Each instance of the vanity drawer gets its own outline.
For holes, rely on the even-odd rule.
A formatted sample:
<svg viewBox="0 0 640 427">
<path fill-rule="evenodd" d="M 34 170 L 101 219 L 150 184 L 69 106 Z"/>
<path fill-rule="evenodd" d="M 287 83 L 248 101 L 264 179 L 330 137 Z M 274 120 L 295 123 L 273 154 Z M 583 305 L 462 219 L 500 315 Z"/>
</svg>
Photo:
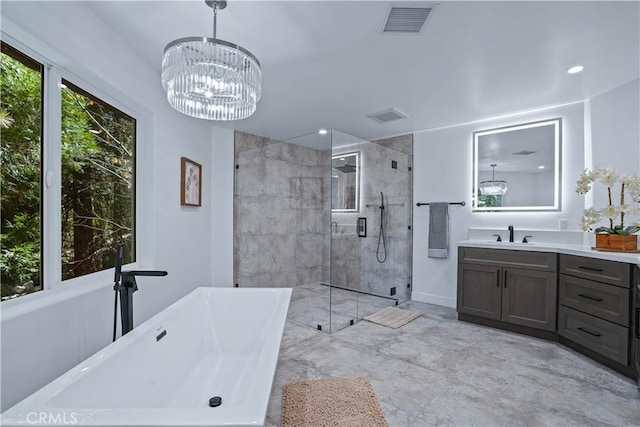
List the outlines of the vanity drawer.
<svg viewBox="0 0 640 427">
<path fill-rule="evenodd" d="M 563 306 L 559 306 L 558 321 L 558 334 L 574 342 L 590 349 L 624 365 L 628 365 L 629 329 L 624 327 Z"/>
<path fill-rule="evenodd" d="M 629 327 L 629 289 L 619 287 L 566 275 L 562 274 L 559 281 L 559 303 L 564 305 L 615 323 Z"/>
<path fill-rule="evenodd" d="M 548 252 L 537 252 L 524 250 L 493 249 L 470 247 L 459 247 L 458 252 L 458 262 L 493 265 L 498 265 L 506 267 L 516 267 L 528 269 L 550 271 L 557 271 L 557 254 Z"/>
<path fill-rule="evenodd" d="M 627 288 L 631 287 L 631 265 L 627 263 L 570 255 L 560 254 L 560 273 L 571 275 Z"/>
</svg>

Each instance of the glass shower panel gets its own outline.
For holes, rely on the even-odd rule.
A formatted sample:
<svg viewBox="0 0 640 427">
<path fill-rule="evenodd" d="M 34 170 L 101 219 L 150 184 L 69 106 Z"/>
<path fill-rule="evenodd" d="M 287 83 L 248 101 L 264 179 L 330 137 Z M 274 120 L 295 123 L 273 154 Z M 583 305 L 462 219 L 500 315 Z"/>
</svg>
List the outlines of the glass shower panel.
<svg viewBox="0 0 640 427">
<path fill-rule="evenodd" d="M 389 188 L 390 194 L 386 220 L 387 234 L 387 239 L 389 246 L 390 276 L 391 292 L 399 303 L 410 299 L 412 240 L 411 224 L 412 206 L 412 179 L 411 175 L 412 163 L 412 155 L 399 150 L 411 148 L 404 145 L 395 148 L 383 147 L 384 154 L 390 168 L 389 173 L 390 177 Z"/>
<path fill-rule="evenodd" d="M 411 136 L 371 142 L 334 130 L 332 134 L 332 191 L 333 199 L 331 246 L 331 300 L 332 332 L 387 307 L 394 306 L 410 298 L 412 235 L 411 231 L 412 193 L 412 140 Z M 358 212 L 350 212 L 336 208 L 336 199 L 341 202 L 344 189 L 341 183 L 345 182 L 344 172 L 350 172 L 356 168 L 358 180 Z M 350 157 L 356 153 L 358 161 L 353 168 L 344 167 Z M 340 209 L 347 205 L 341 204 Z"/>
<path fill-rule="evenodd" d="M 359 296 L 361 261 L 359 242 L 367 231 L 364 224 L 358 229 L 358 219 L 362 217 L 362 161 L 361 144 L 366 142 L 356 137 L 337 130 L 331 129 L 332 148 L 331 187 L 332 198 L 331 209 L 331 224 L 330 295 L 331 333 L 355 323 L 357 319 Z"/>
<path fill-rule="evenodd" d="M 405 212 L 410 207 L 405 198 L 406 190 L 399 188 L 402 181 L 406 181 L 407 168 L 406 157 L 387 147 L 376 142 L 361 143 L 362 163 L 362 194 L 363 216 L 367 217 L 367 222 L 370 226 L 370 234 L 359 242 L 361 259 L 360 264 L 360 293 L 358 317 L 360 319 L 385 307 L 396 305 L 399 300 L 403 302 L 405 293 L 403 287 L 399 286 L 399 278 L 403 275 L 404 265 L 408 265 L 408 259 L 398 259 L 400 253 L 397 249 L 403 236 L 398 232 L 403 228 L 407 228 Z"/>
<path fill-rule="evenodd" d="M 239 132 L 235 132 L 235 140 L 234 255 L 234 283 L 240 287 L 292 287 L 293 293 L 288 316 L 290 320 L 324 330 L 330 328 L 329 307 L 330 190 L 329 185 L 331 143 L 329 135 L 323 138 L 316 133 L 286 141 L 280 141 Z"/>
<path fill-rule="evenodd" d="M 331 130 L 326 136 L 315 132 L 284 141 L 280 141 L 239 132 L 235 133 L 234 262 L 235 285 L 241 287 L 292 287 L 293 293 L 288 315 L 289 320 L 330 333 L 351 325 L 366 316 L 386 307 L 395 305 L 410 298 L 412 233 L 410 228 L 412 207 L 411 172 L 413 143 L 411 135 L 370 142 L 337 130 Z"/>
</svg>

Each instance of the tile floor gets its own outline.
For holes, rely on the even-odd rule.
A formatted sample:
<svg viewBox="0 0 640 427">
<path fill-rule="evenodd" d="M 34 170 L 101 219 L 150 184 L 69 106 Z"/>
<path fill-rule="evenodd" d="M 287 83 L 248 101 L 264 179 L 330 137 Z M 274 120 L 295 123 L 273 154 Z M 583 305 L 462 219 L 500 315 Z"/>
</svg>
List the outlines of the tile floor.
<svg viewBox="0 0 640 427">
<path fill-rule="evenodd" d="M 364 321 L 329 335 L 289 320 L 286 325 L 268 411 L 266 426 L 280 425 L 282 388 L 286 382 L 331 376 L 364 376 L 370 379 L 390 426 L 608 426 L 640 426 L 640 394 L 635 382 L 557 343 L 457 321 L 455 309 L 409 301 L 399 306 L 423 313 L 421 317 L 396 330 Z"/>
<path fill-rule="evenodd" d="M 325 285 L 318 283 L 297 286 L 293 288 L 292 296 L 288 315 L 288 319 L 298 323 L 316 328 L 319 324 L 325 332 L 334 332 L 350 325 L 351 320 L 360 319 L 388 306 L 395 306 L 395 300 L 393 299 L 364 294 Z"/>
</svg>

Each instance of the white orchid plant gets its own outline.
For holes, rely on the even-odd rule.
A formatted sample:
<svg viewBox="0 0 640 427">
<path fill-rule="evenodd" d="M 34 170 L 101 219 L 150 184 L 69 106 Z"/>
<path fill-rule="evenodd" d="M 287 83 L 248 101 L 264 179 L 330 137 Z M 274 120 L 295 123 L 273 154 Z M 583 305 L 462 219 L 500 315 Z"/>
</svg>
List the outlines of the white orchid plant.
<svg viewBox="0 0 640 427">
<path fill-rule="evenodd" d="M 640 215 L 640 175 L 621 175 L 613 168 L 601 168 L 590 171 L 586 168 L 577 182 L 576 193 L 585 194 L 590 191 L 593 183 L 598 182 L 607 187 L 608 203 L 601 209 L 590 208 L 585 210 L 581 223 L 582 231 L 591 231 L 594 224 L 605 217 L 609 220 L 609 227 L 597 227 L 594 232 L 612 234 L 629 235 L 640 231 L 640 222 L 636 221 L 625 227 L 625 217 Z M 620 203 L 616 205 L 613 201 L 613 190 L 616 184 L 620 184 Z M 619 223 L 613 222 L 619 219 Z"/>
</svg>

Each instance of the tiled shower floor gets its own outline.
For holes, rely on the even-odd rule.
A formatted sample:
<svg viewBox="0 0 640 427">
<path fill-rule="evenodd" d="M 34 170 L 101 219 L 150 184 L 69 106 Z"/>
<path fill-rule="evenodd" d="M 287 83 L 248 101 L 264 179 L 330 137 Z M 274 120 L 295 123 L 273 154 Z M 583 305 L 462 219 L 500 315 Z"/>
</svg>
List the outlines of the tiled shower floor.
<svg viewBox="0 0 640 427">
<path fill-rule="evenodd" d="M 319 326 L 326 332 L 334 332 L 343 328 L 383 308 L 395 305 L 395 300 L 387 298 L 364 294 L 325 285 L 318 283 L 296 286 L 293 291 L 288 316 L 288 320 L 315 328 Z"/>
</svg>

